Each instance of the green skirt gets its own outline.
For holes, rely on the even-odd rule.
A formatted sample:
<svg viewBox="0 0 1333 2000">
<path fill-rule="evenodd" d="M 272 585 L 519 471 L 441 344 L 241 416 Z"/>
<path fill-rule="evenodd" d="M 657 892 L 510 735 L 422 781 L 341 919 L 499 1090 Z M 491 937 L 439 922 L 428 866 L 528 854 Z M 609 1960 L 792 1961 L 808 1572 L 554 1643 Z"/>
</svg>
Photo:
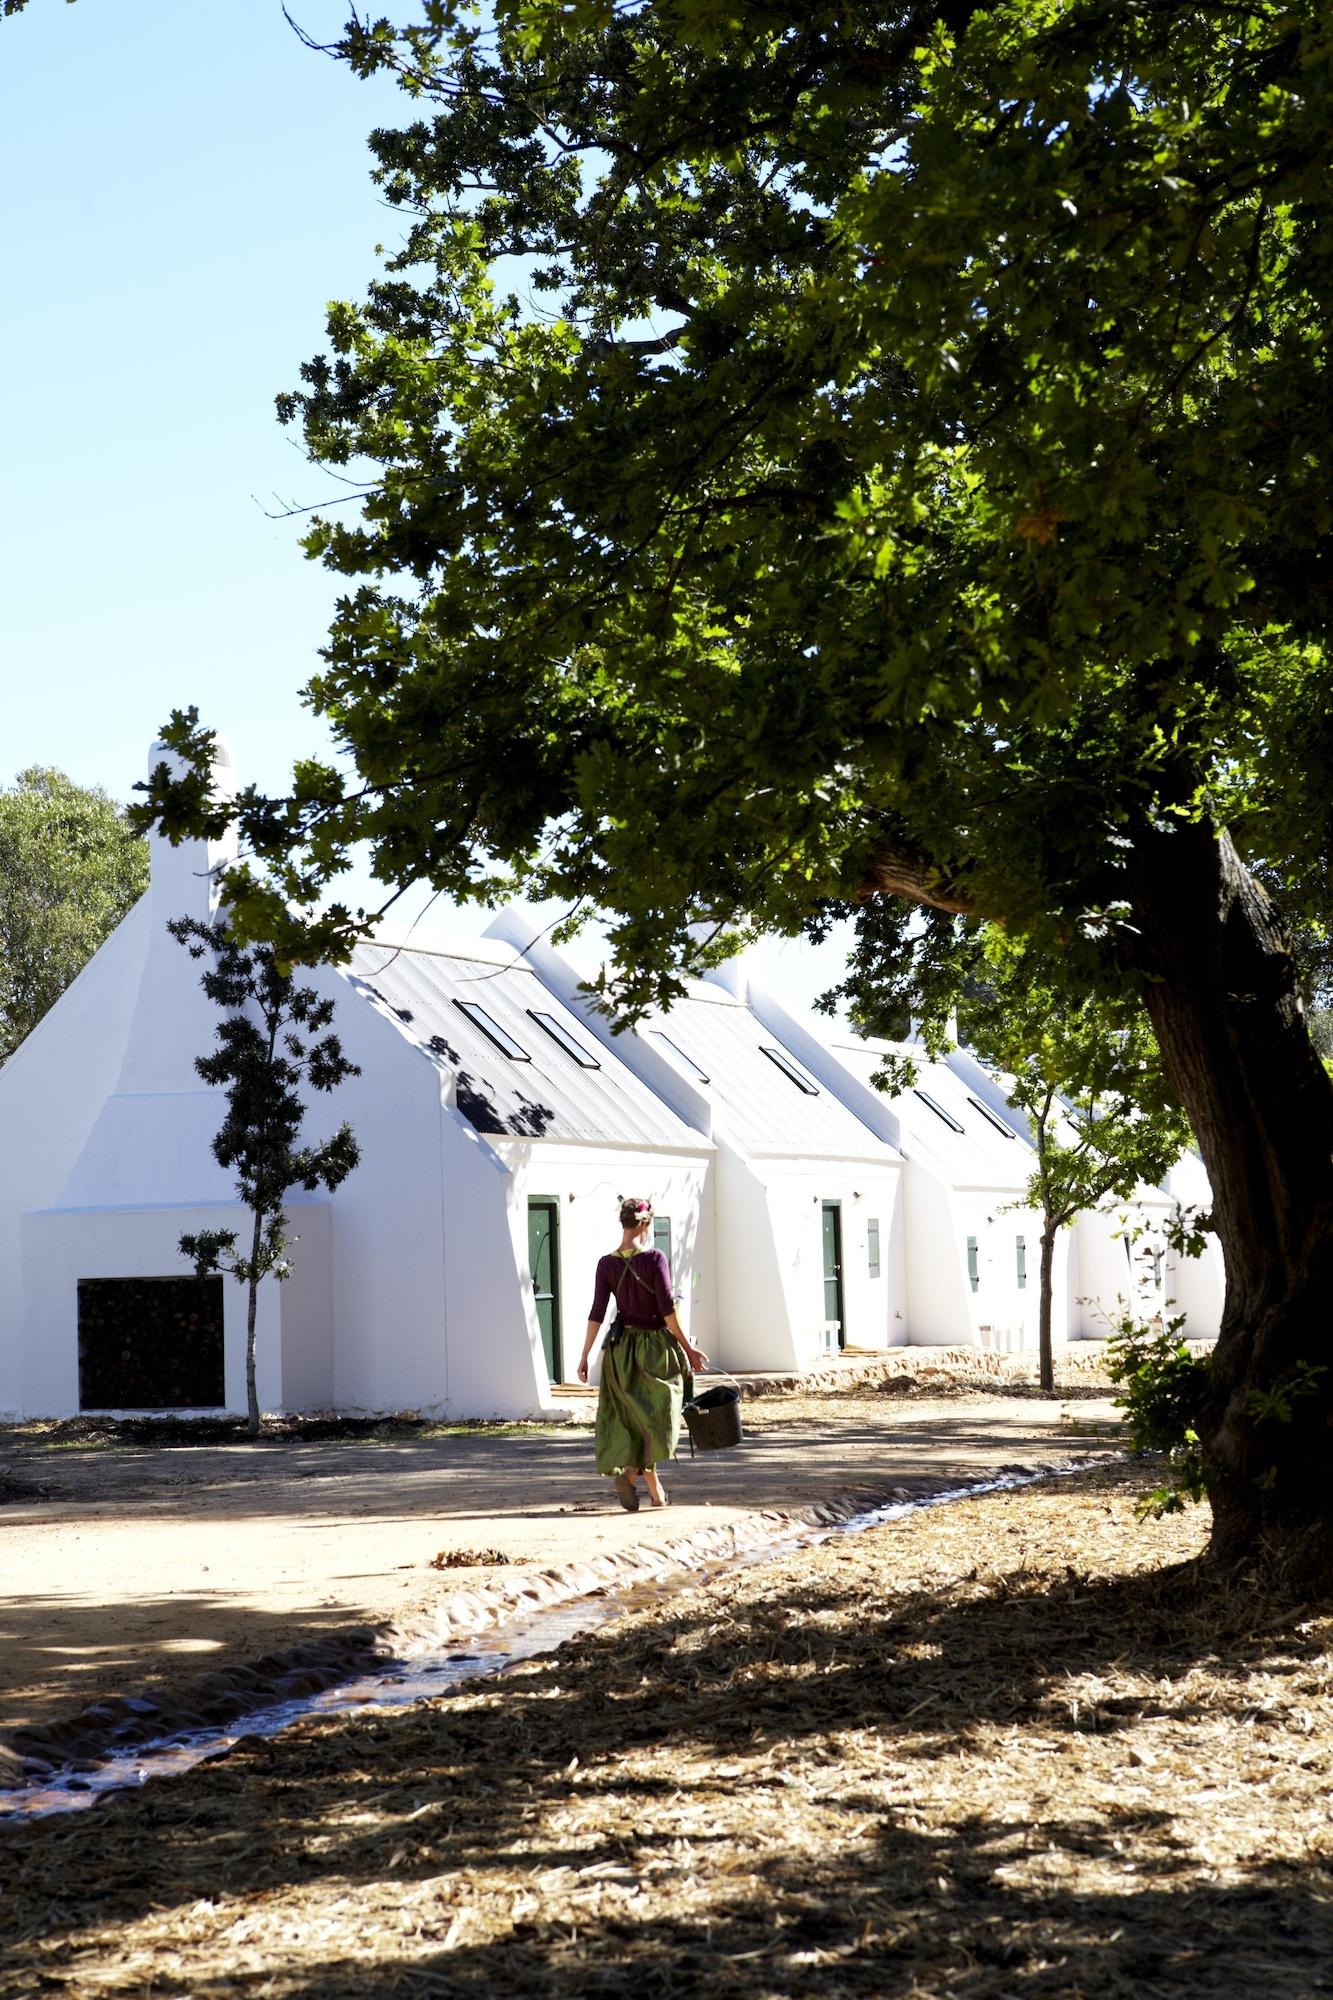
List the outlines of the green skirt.
<svg viewBox="0 0 1333 2000">
<path fill-rule="evenodd" d="M 603 1352 L 595 1437 L 597 1471 L 603 1475 L 616 1476 L 628 1467 L 645 1468 L 673 1455 L 680 1427 L 682 1406 L 692 1381 L 680 1346 L 667 1330 L 626 1327 Z"/>
</svg>

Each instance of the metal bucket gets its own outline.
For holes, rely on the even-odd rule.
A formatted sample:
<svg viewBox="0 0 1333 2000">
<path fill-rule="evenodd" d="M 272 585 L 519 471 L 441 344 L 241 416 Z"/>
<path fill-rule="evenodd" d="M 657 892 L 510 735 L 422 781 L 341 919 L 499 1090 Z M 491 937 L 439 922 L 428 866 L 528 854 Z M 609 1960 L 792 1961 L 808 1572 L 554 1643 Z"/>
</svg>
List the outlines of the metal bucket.
<svg viewBox="0 0 1333 2000">
<path fill-rule="evenodd" d="M 741 1394 L 738 1388 L 723 1385 L 706 1390 L 684 1405 L 683 1414 L 693 1448 L 703 1451 L 721 1449 L 737 1445 L 742 1440 Z"/>
</svg>

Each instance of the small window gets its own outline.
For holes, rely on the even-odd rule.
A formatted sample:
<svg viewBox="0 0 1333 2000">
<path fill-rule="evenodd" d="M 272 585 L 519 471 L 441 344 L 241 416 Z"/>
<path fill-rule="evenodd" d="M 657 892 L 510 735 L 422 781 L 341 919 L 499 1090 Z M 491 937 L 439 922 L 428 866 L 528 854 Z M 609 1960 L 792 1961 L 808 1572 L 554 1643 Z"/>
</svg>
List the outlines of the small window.
<svg viewBox="0 0 1333 2000">
<path fill-rule="evenodd" d="M 1012 1128 L 991 1108 L 974 1096 L 969 1094 L 968 1101 L 1002 1136 L 1012 1140 L 1017 1136 Z"/>
<path fill-rule="evenodd" d="M 979 1289 L 978 1239 L 974 1236 L 967 1236 L 966 1243 L 968 1277 L 970 1288 L 975 1294 Z"/>
<path fill-rule="evenodd" d="M 1027 1284 L 1026 1241 L 1024 1236 L 1017 1236 L 1015 1240 L 1016 1258 L 1016 1280 L 1018 1290 L 1026 1290 Z"/>
<path fill-rule="evenodd" d="M 543 1011 L 528 1009 L 529 1015 L 572 1059 L 585 1068 L 601 1068 L 599 1058 L 573 1036 L 554 1015 Z"/>
<path fill-rule="evenodd" d="M 477 1003 L 455 999 L 454 1004 L 501 1052 L 514 1061 L 531 1062 L 531 1055 Z"/>
<path fill-rule="evenodd" d="M 772 1046 L 762 1045 L 761 1052 L 780 1069 L 797 1088 L 807 1095 L 815 1095 L 820 1094 L 819 1088 L 784 1051 Z"/>
<path fill-rule="evenodd" d="M 960 1133 L 964 1131 L 963 1125 L 935 1099 L 924 1090 L 917 1088 L 912 1092 L 955 1132 Z"/>
<path fill-rule="evenodd" d="M 655 1215 L 653 1225 L 653 1248 L 661 1252 L 666 1260 L 669 1278 L 671 1274 L 672 1252 L 671 1221 L 669 1216 Z"/>
<path fill-rule="evenodd" d="M 222 1277 L 81 1278 L 76 1282 L 79 1402 L 80 1411 L 119 1409 L 214 1409 L 224 1406 L 224 1286 Z"/>
<path fill-rule="evenodd" d="M 706 1084 L 711 1081 L 710 1077 L 669 1037 L 660 1030 L 652 1029 L 648 1031 L 651 1037 L 665 1046 L 679 1062 L 700 1081 Z"/>
<path fill-rule="evenodd" d="M 869 1218 L 867 1224 L 868 1275 L 873 1278 L 879 1277 L 881 1273 L 880 1252 L 880 1226 L 878 1218 Z"/>
</svg>

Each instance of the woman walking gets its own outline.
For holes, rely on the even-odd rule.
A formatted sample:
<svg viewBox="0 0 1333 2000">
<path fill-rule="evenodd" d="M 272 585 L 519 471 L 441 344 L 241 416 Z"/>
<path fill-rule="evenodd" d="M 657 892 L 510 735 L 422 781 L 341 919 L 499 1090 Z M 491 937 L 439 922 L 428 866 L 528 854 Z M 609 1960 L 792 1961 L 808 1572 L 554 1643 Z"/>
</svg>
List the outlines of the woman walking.
<svg viewBox="0 0 1333 2000">
<path fill-rule="evenodd" d="M 640 1506 L 635 1480 L 641 1476 L 654 1507 L 668 1504 L 655 1465 L 674 1452 L 686 1389 L 692 1370 L 706 1368 L 708 1357 L 688 1342 L 676 1315 L 666 1260 L 661 1252 L 647 1247 L 653 1221 L 653 1206 L 643 1199 L 624 1200 L 620 1206 L 621 1245 L 599 1259 L 578 1379 L 587 1382 L 589 1357 L 612 1296 L 619 1310 L 604 1347 L 596 1423 L 596 1462 L 599 1473 L 613 1477 L 620 1505 L 633 1512 Z"/>
</svg>

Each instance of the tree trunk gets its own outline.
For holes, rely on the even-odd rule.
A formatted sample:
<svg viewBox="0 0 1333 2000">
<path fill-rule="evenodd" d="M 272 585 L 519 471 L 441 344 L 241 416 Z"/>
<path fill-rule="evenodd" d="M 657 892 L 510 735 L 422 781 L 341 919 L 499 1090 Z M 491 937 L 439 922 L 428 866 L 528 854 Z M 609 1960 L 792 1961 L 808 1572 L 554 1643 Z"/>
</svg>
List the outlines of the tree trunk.
<svg viewBox="0 0 1333 2000">
<path fill-rule="evenodd" d="M 262 1235 L 262 1215 L 256 1211 L 254 1217 L 247 1305 L 246 1385 L 247 1391 L 248 1431 L 252 1437 L 259 1435 L 260 1421 L 256 1381 L 256 1346 L 257 1298 L 259 1279 L 258 1267 Z"/>
<path fill-rule="evenodd" d="M 1056 1233 L 1053 1228 L 1045 1227 L 1042 1232 L 1040 1244 L 1039 1309 L 1039 1383 L 1042 1394 L 1053 1395 L 1055 1391 L 1052 1339 L 1052 1310 L 1053 1268 Z"/>
<path fill-rule="evenodd" d="M 1318 1587 L 1333 1584 L 1333 1480 L 1329 1473 L 1333 1400 L 1333 1347 L 1329 1310 L 1333 1297 L 1333 1087 L 1311 1043 L 1300 1004 L 1294 963 L 1266 896 L 1242 864 L 1227 834 L 1205 823 L 1143 833 L 1136 839 L 1129 900 L 1140 934 L 1129 956 L 1145 977 L 1145 1001 L 1166 1061 L 1189 1117 L 1212 1184 L 1214 1224 L 1226 1257 L 1226 1304 L 1199 1433 L 1213 1511 L 1213 1551 L 1225 1561 L 1257 1556 Z"/>
</svg>

